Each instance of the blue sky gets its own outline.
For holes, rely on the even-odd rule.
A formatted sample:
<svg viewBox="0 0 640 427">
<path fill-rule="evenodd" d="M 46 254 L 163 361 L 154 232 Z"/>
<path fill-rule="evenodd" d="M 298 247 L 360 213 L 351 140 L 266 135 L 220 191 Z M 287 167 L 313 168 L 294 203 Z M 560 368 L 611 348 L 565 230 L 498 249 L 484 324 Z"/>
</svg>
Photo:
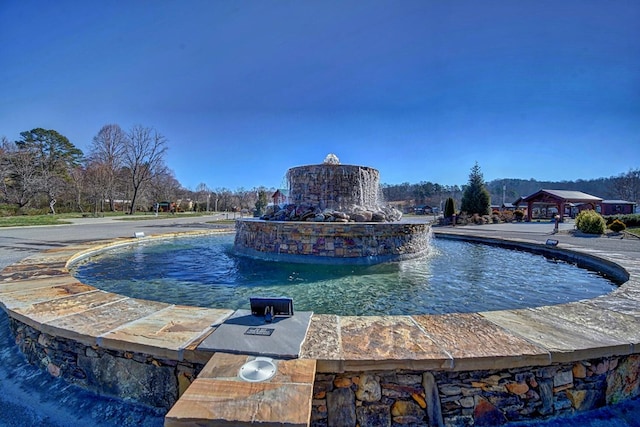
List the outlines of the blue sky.
<svg viewBox="0 0 640 427">
<path fill-rule="evenodd" d="M 166 162 L 183 186 L 193 189 L 200 183 L 217 188 L 281 187 L 288 167 L 321 162 L 328 153 L 335 153 L 343 163 L 369 166 L 379 169 L 383 184 L 428 181 L 444 184 L 466 184 L 471 167 L 477 160 L 486 180 L 514 178 L 561 181 L 615 176 L 640 167 L 640 2 L 633 0 L 401 1 L 353 0 L 170 1 L 2 0 L 0 4 L 0 135 L 16 141 L 22 131 L 40 127 L 57 130 L 85 152 L 102 125 L 116 123 L 126 130 L 138 124 L 155 128 L 169 140 Z"/>
</svg>

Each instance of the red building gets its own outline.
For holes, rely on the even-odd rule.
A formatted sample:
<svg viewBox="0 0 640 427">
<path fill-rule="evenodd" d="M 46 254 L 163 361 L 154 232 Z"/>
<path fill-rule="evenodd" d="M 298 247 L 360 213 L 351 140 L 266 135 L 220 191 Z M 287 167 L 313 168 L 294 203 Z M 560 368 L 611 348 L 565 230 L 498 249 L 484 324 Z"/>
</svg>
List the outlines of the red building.
<svg viewBox="0 0 640 427">
<path fill-rule="evenodd" d="M 281 190 L 279 189 L 275 191 L 275 192 L 272 196 L 272 200 L 274 205 L 281 205 L 286 204 L 288 200 L 287 191 L 288 190 Z"/>
<path fill-rule="evenodd" d="M 635 209 L 636 203 L 622 200 L 603 200 L 601 203 L 601 212 L 600 212 L 603 216 L 612 215 L 618 215 L 633 214 Z"/>
</svg>

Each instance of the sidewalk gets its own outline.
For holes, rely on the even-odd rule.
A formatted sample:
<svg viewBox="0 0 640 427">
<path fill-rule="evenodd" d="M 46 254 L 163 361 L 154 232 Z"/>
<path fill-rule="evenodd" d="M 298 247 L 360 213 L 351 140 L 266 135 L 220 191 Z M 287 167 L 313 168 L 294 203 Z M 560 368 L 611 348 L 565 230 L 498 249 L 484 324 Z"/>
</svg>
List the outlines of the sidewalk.
<svg viewBox="0 0 640 427">
<path fill-rule="evenodd" d="M 590 235 L 581 233 L 575 230 L 573 221 L 559 224 L 559 232 L 554 234 L 554 223 L 511 223 L 476 225 L 458 226 L 432 227 L 434 233 L 442 232 L 467 235 L 516 239 L 531 241 L 544 244 L 548 238 L 556 240 L 561 244 L 565 244 L 596 249 L 630 253 L 640 253 L 640 239 L 623 234 Z"/>
</svg>

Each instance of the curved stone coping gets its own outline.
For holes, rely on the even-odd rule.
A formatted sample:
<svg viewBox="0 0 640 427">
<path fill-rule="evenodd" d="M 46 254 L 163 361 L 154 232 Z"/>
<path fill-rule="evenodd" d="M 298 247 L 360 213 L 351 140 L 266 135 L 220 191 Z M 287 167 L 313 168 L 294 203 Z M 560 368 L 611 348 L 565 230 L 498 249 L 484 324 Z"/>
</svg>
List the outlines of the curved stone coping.
<svg viewBox="0 0 640 427">
<path fill-rule="evenodd" d="M 640 352 L 640 270 L 634 253 L 608 253 L 595 249 L 575 247 L 549 248 L 530 241 L 449 235 L 449 237 L 566 255 L 572 259 L 603 265 L 630 279 L 612 293 L 592 299 L 554 306 L 464 314 L 359 317 L 314 314 L 301 352 L 301 359 L 317 359 L 317 372 L 334 372 L 395 369 L 408 370 L 456 370 L 506 369 L 527 366 L 538 366 Z M 0 271 L 0 304 L 10 316 L 43 332 L 114 350 L 135 351 L 162 358 L 205 363 L 212 354 L 197 350 L 197 345 L 231 314 L 232 310 L 189 307 L 136 299 L 103 291 L 79 282 L 69 274 L 68 267 L 73 262 L 100 251 L 149 239 L 212 234 L 214 230 L 198 232 L 175 233 L 137 239 L 120 239 L 76 245 L 40 252 Z"/>
<path fill-rule="evenodd" d="M 229 309 L 212 309 L 177 305 L 132 298 L 101 290 L 82 283 L 69 274 L 70 265 L 82 259 L 113 248 L 154 240 L 218 234 L 229 230 L 204 230 L 148 236 L 140 238 L 125 238 L 74 245 L 44 251 L 24 259 L 4 269 L 0 274 L 0 305 L 11 317 L 44 333 L 76 341 L 89 346 L 99 346 L 107 349 L 143 353 L 162 359 L 206 363 L 211 355 L 196 350 L 198 344 L 215 329 L 212 325 L 221 323 L 234 312 Z"/>
</svg>

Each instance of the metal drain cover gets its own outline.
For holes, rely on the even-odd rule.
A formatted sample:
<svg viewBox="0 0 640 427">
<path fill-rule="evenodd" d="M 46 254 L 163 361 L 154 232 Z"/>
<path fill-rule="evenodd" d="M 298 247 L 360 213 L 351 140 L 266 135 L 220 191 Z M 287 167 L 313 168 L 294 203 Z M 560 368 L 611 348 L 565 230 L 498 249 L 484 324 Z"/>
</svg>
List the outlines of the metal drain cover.
<svg viewBox="0 0 640 427">
<path fill-rule="evenodd" d="M 275 375 L 277 368 L 271 358 L 261 357 L 256 357 L 255 359 L 244 364 L 239 371 L 239 377 L 244 380 L 250 382 L 262 382 L 270 379 Z"/>
</svg>

